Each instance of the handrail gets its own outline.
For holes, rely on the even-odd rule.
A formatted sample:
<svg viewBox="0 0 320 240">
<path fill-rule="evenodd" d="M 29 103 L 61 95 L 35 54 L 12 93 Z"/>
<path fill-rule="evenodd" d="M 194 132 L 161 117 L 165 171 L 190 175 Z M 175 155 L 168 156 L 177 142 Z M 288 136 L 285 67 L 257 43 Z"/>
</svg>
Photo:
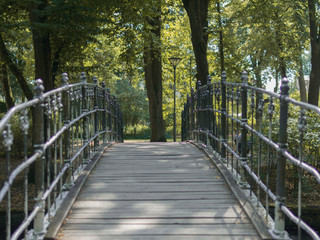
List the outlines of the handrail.
<svg viewBox="0 0 320 240">
<path fill-rule="evenodd" d="M 81 83 L 68 84 L 68 74 L 62 74 L 62 86 L 49 92 L 43 93 L 44 88 L 40 79 L 35 81 L 34 99 L 11 108 L 0 121 L 1 142 L 5 153 L 7 171 L 6 178 L 0 190 L 0 206 L 6 206 L 6 239 L 17 239 L 23 237 L 27 239 L 41 239 L 44 235 L 47 225 L 59 206 L 56 202 L 61 202 L 61 198 L 72 187 L 77 175 L 91 159 L 97 151 L 108 143 L 113 141 L 122 142 L 123 138 L 122 114 L 115 97 L 110 95 L 110 90 L 106 89 L 104 81 L 99 87 L 95 76 L 92 83 L 87 83 L 86 75 L 81 73 Z M 24 217 L 18 226 L 12 226 L 12 209 L 13 201 L 11 191 L 18 179 L 23 179 L 24 184 Z M 29 181 L 29 177 L 34 177 L 35 195 L 31 198 L 35 201 L 35 205 L 30 212 L 30 186 L 34 184 Z M 18 154 L 17 147 L 22 149 L 21 163 L 12 170 L 12 156 L 16 158 Z M 17 146 L 19 139 L 23 140 L 23 146 Z M 34 168 L 34 176 L 30 175 L 30 168 Z M 11 228 L 15 228 L 15 232 L 11 234 Z M 12 124 L 15 128 L 15 133 L 13 133 Z M 19 125 L 19 132 L 15 127 Z M 29 226 L 33 222 L 33 228 Z M 15 135 L 19 135 L 18 139 Z"/>
<path fill-rule="evenodd" d="M 304 145 L 312 130 L 308 121 L 320 122 L 320 108 L 310 104 L 298 101 L 289 97 L 289 84 L 286 78 L 282 79 L 281 94 L 268 91 L 264 89 L 247 85 L 247 72 L 242 73 L 241 83 L 227 82 L 226 72 L 222 72 L 221 81 L 217 83 L 212 83 L 209 75 L 207 84 L 203 86 L 198 81 L 196 92 L 193 88 L 187 99 L 182 112 L 182 140 L 195 140 L 218 154 L 223 162 L 230 167 L 232 173 L 237 172 L 235 176 L 238 184 L 245 189 L 250 189 L 250 197 L 254 196 L 265 206 L 265 216 L 268 220 L 272 201 L 275 208 L 274 213 L 274 224 L 271 230 L 273 236 L 283 239 L 288 237 L 285 228 L 285 215 L 291 219 L 298 226 L 298 238 L 301 239 L 301 228 L 314 239 L 320 239 L 318 233 L 302 219 L 302 212 L 303 178 L 308 178 L 318 195 L 320 194 L 320 179 L 319 166 L 314 165 L 310 159 L 312 157 L 317 161 L 318 155 L 311 155 L 320 150 L 320 143 L 313 142 L 307 149 Z M 285 191 L 289 186 L 286 177 L 286 171 L 294 166 L 298 174 L 297 187 L 297 215 L 286 203 L 286 197 Z M 265 192 L 266 197 L 262 198 L 261 192 Z M 276 175 L 276 183 L 271 182 Z M 290 193 L 290 198 L 295 196 Z M 320 131 L 319 127 L 314 131 Z M 287 140 L 289 134 L 291 139 Z"/>
</svg>

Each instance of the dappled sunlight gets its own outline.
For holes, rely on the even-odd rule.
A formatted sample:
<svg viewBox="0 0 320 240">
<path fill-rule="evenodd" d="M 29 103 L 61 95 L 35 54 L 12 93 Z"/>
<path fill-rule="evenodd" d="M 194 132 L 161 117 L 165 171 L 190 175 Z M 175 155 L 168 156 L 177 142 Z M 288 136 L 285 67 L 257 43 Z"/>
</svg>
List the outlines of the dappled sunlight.
<svg viewBox="0 0 320 240">
<path fill-rule="evenodd" d="M 257 236 L 256 232 L 235 198 L 225 184 L 219 172 L 206 160 L 200 157 L 199 153 L 195 148 L 177 143 L 138 143 L 131 143 L 127 145 L 118 144 L 107 151 L 90 176 L 72 209 L 61 232 L 61 239 L 67 239 L 71 236 L 104 236 L 100 239 L 112 239 L 116 236 L 126 236 L 130 239 L 139 238 L 145 239 L 157 237 L 179 236 L 183 239 L 197 239 L 202 236 L 220 237 L 225 236 L 237 237 L 241 236 L 245 238 Z"/>
</svg>

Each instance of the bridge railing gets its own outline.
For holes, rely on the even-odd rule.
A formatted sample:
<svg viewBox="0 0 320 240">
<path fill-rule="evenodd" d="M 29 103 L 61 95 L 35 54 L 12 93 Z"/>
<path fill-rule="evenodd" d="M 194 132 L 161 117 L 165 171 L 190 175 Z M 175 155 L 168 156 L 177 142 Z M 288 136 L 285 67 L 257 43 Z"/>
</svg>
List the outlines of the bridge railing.
<svg viewBox="0 0 320 240">
<path fill-rule="evenodd" d="M 81 83 L 69 84 L 67 74 L 62 74 L 62 87 L 43 93 L 44 89 L 41 79 L 35 80 L 34 99 L 16 106 L 9 110 L 0 121 L 1 143 L 1 165 L 6 169 L 0 192 L 0 208 L 6 210 L 6 239 L 30 238 L 35 239 L 42 239 L 49 223 L 58 208 L 59 204 L 70 189 L 76 178 L 81 172 L 86 164 L 90 162 L 92 157 L 108 143 L 115 141 L 123 141 L 122 115 L 115 97 L 110 94 L 110 90 L 106 89 L 105 82 L 99 87 L 97 83 L 97 78 L 93 77 L 93 83 L 87 83 L 86 77 L 83 72 L 80 77 Z M 13 215 L 19 202 L 23 202 L 24 215 L 17 225 L 13 226 L 17 219 L 13 219 Z M 24 197 L 16 199 L 14 188 L 16 184 L 23 185 L 22 190 Z"/>
<path fill-rule="evenodd" d="M 270 226 L 273 236 L 279 238 L 286 238 L 285 223 L 285 216 L 298 226 L 298 235 L 301 239 L 301 228 L 314 239 L 320 239 L 319 234 L 312 228 L 317 226 L 318 222 L 308 224 L 303 219 L 308 214 L 303 214 L 304 206 L 312 204 L 319 207 L 320 186 L 319 161 L 320 141 L 319 137 L 320 127 L 320 108 L 309 104 L 297 101 L 289 97 L 289 85 L 287 79 L 283 79 L 280 94 L 249 86 L 247 82 L 247 73 L 243 72 L 240 83 L 227 82 L 226 74 L 222 73 L 221 82 L 212 83 L 208 76 L 208 85 L 202 86 L 198 82 L 196 91 L 192 90 L 191 95 L 187 99 L 182 112 L 182 140 L 193 140 L 200 143 L 215 154 L 233 174 L 241 187 L 249 192 L 251 198 L 256 200 L 257 207 L 263 207 L 266 220 Z M 272 215 L 274 221 L 270 220 Z"/>
</svg>

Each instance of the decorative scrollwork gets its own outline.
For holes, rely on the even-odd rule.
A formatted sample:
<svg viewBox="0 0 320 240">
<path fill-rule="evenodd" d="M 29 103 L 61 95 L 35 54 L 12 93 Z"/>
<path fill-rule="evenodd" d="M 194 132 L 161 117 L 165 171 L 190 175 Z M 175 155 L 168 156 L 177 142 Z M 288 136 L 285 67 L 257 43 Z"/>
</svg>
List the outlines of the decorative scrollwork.
<svg viewBox="0 0 320 240">
<path fill-rule="evenodd" d="M 70 100 L 72 102 L 74 102 L 75 98 L 73 89 L 72 88 L 69 90 Z"/>
<path fill-rule="evenodd" d="M 58 93 L 57 102 L 58 107 L 59 111 L 62 111 L 63 107 L 62 101 L 62 97 L 61 93 Z"/>
<path fill-rule="evenodd" d="M 303 109 L 300 110 L 300 115 L 298 121 L 298 128 L 300 132 L 300 134 L 302 134 L 306 131 L 307 125 L 307 120 L 305 112 L 305 110 Z"/>
<path fill-rule="evenodd" d="M 258 111 L 261 112 L 263 111 L 264 105 L 264 99 L 261 93 L 259 96 L 260 99 L 258 105 Z"/>
<path fill-rule="evenodd" d="M 4 130 L 3 130 L 2 134 L 3 140 L 3 144 L 5 148 L 9 151 L 11 150 L 11 147 L 13 143 L 13 133 L 11 129 L 11 124 L 9 123 L 7 123 Z"/>
<path fill-rule="evenodd" d="M 58 107 L 57 101 L 57 97 L 55 94 L 52 99 L 51 104 L 53 108 L 53 112 L 56 113 L 57 112 L 59 108 Z"/>
<path fill-rule="evenodd" d="M 255 107 L 255 92 L 253 91 L 251 91 L 251 104 L 250 105 L 253 110 Z"/>
<path fill-rule="evenodd" d="M 240 88 L 237 88 L 236 99 L 237 103 L 238 102 L 240 101 L 241 93 Z"/>
<path fill-rule="evenodd" d="M 273 102 L 273 98 L 274 97 L 270 96 L 268 107 L 268 112 L 269 118 L 272 118 L 275 110 L 275 106 Z"/>
<path fill-rule="evenodd" d="M 45 114 L 49 119 L 53 116 L 52 115 L 51 100 L 49 96 L 46 100 L 44 107 L 45 105 Z"/>
<path fill-rule="evenodd" d="M 28 134 L 29 124 L 29 122 L 28 113 L 26 109 L 24 110 L 23 110 L 21 115 L 20 118 L 20 128 L 22 132 L 26 135 Z"/>
</svg>

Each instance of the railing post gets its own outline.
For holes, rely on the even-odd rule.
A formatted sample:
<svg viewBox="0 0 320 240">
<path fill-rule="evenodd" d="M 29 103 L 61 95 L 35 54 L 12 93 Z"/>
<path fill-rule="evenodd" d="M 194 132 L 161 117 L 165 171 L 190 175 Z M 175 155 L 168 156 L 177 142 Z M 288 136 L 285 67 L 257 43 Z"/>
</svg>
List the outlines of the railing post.
<svg viewBox="0 0 320 240">
<path fill-rule="evenodd" d="M 185 116 L 185 130 L 184 128 L 185 133 L 184 140 L 187 140 L 188 138 L 188 133 L 190 130 L 190 99 L 191 99 L 189 95 L 187 97 L 187 101 L 185 111 L 184 109 L 185 113 L 184 112 Z"/>
<path fill-rule="evenodd" d="M 40 207 L 40 211 L 37 214 L 34 220 L 34 239 L 41 239 L 45 233 L 44 222 L 45 209 L 44 208 L 45 204 L 42 198 L 44 191 L 44 168 L 45 156 L 43 152 L 44 136 L 44 103 L 43 94 L 44 88 L 43 83 L 41 79 L 37 79 L 35 82 L 34 94 L 34 98 L 39 98 L 40 102 L 34 107 L 33 112 L 33 124 L 34 128 L 33 137 L 34 148 L 35 152 L 40 152 L 43 156 L 36 160 L 35 165 L 35 192 L 36 196 L 35 197 L 36 205 Z"/>
<path fill-rule="evenodd" d="M 281 207 L 284 203 L 286 198 L 285 195 L 285 191 L 286 159 L 282 154 L 287 148 L 287 130 L 288 108 L 288 104 L 284 99 L 289 96 L 289 89 L 288 80 L 285 78 L 283 78 L 280 90 L 281 90 L 280 95 L 280 116 L 279 139 L 279 143 L 278 143 L 280 150 L 277 155 L 277 172 L 276 191 L 275 214 L 275 226 L 274 233 L 282 238 L 286 236 L 285 227 L 285 218 L 284 214 L 281 209 Z"/>
<path fill-rule="evenodd" d="M 222 95 L 221 110 L 221 138 L 222 136 L 221 143 L 221 159 L 224 163 L 226 160 L 226 148 L 224 144 L 225 144 L 226 140 L 226 83 L 227 76 L 225 71 L 222 72 L 221 81 L 221 91 Z"/>
<path fill-rule="evenodd" d="M 211 133 L 212 129 L 212 111 L 211 113 L 212 105 L 212 91 L 211 78 L 209 74 L 207 77 L 207 85 L 206 102 L 206 111 L 207 115 L 206 120 L 206 128 L 207 132 L 206 139 L 206 145 L 209 147 L 211 147 L 209 134 Z"/>
<path fill-rule="evenodd" d="M 240 176 L 241 178 L 239 183 L 241 188 L 247 188 L 249 187 L 246 180 L 245 176 L 245 172 L 244 165 L 247 164 L 247 128 L 246 130 L 245 126 L 247 123 L 248 119 L 247 118 L 247 86 L 248 76 L 246 71 L 244 71 L 241 76 L 242 85 L 241 88 L 241 99 L 242 103 L 241 104 L 242 108 L 241 129 L 241 150 L 240 157 L 242 166 L 240 169 Z"/>
<path fill-rule="evenodd" d="M 70 123 L 71 116 L 70 105 L 70 97 L 68 89 L 67 91 L 62 91 L 62 97 L 63 111 L 62 109 L 63 115 L 63 123 L 66 125 Z M 66 164 L 70 164 L 71 155 L 70 152 L 70 128 L 68 128 L 66 132 L 63 135 L 64 156 L 64 163 Z M 70 165 L 67 171 L 67 176 L 66 181 L 64 185 L 64 190 L 70 190 L 71 187 L 73 183 L 72 182 L 72 169 L 71 165 Z M 67 86 L 68 84 L 68 78 L 67 73 L 63 73 L 62 76 L 62 86 Z"/>
<path fill-rule="evenodd" d="M 93 76 L 94 90 L 94 111 L 95 109 L 94 116 L 94 126 L 95 136 L 96 134 L 94 141 L 94 147 L 95 151 L 96 151 L 99 145 L 99 137 L 97 135 L 99 131 L 98 114 L 98 91 L 97 82 L 98 80 L 96 76 Z"/>
<path fill-rule="evenodd" d="M 194 89 L 192 86 L 191 91 L 191 108 L 190 112 L 191 116 L 191 136 L 188 137 L 193 140 L 194 140 L 194 136 L 195 124 L 195 114 L 194 110 L 195 112 L 194 99 Z"/>
<path fill-rule="evenodd" d="M 116 103 L 116 96 L 113 96 L 112 106 L 113 118 L 113 140 L 116 141 L 117 127 L 117 118 Z"/>
<path fill-rule="evenodd" d="M 201 133 L 200 134 L 201 128 L 201 111 L 200 113 L 201 107 L 201 94 L 200 89 L 201 85 L 201 82 L 200 79 L 197 83 L 197 90 L 196 88 L 197 96 L 197 107 L 196 105 L 197 112 L 197 116 L 196 123 L 198 132 L 197 135 L 197 142 L 201 141 L 200 135 Z"/>
<path fill-rule="evenodd" d="M 108 87 L 107 92 L 107 101 L 108 105 L 107 103 L 108 120 L 108 124 L 109 138 L 109 142 L 113 141 L 112 140 L 112 115 L 111 100 L 110 90 Z"/>
<path fill-rule="evenodd" d="M 107 109 L 106 100 L 107 102 L 106 97 L 106 85 L 104 81 L 102 83 L 102 102 L 103 106 L 102 121 L 102 128 L 104 132 L 103 135 L 103 144 L 107 143 L 106 142 L 107 134 L 106 132 L 107 130 L 106 119 Z"/>
<path fill-rule="evenodd" d="M 82 114 L 86 114 L 88 111 L 87 95 L 86 76 L 84 72 L 82 72 L 80 76 L 80 80 L 82 84 Z M 83 145 L 88 144 L 89 139 L 88 124 L 88 115 L 86 115 L 83 119 L 83 130 L 82 128 L 83 134 Z M 83 152 L 83 161 L 84 163 L 88 163 L 89 161 L 89 146 L 86 146 Z"/>
</svg>

